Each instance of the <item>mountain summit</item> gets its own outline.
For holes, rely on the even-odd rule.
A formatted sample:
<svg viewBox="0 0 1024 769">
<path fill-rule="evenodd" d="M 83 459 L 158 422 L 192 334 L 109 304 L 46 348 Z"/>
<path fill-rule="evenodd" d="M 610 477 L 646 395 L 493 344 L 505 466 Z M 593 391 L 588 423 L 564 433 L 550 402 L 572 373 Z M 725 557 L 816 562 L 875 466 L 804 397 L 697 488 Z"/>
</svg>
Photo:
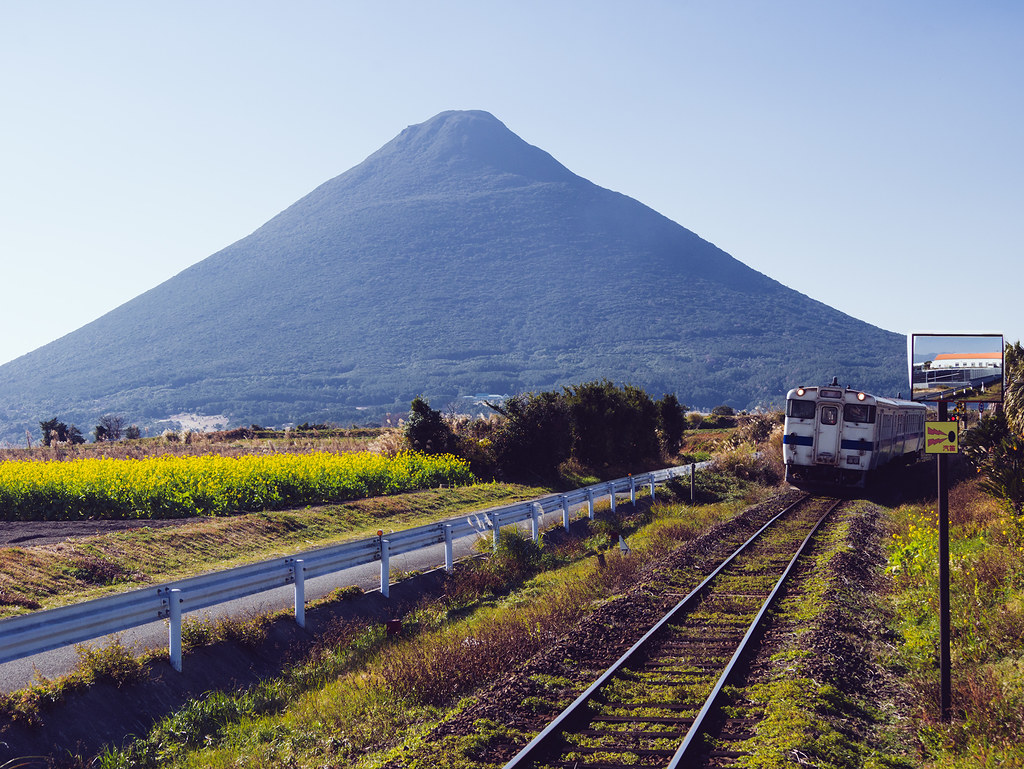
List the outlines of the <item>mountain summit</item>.
<svg viewBox="0 0 1024 769">
<path fill-rule="evenodd" d="M 674 391 L 683 403 L 706 407 L 727 403 L 739 407 L 780 402 L 789 386 L 832 379 L 889 394 L 902 386 L 904 338 L 854 319 L 769 279 L 634 199 L 596 186 L 521 139 L 486 111 L 451 111 L 408 128 L 356 167 L 330 180 L 247 236 L 86 326 L 0 368 L 0 437 L 18 436 L 52 416 L 87 427 L 107 412 L 155 429 L 176 413 L 225 414 L 232 424 L 370 420 L 388 410 L 406 410 L 412 397 L 423 393 L 438 407 L 465 395 L 545 389 L 602 378 L 639 385 L 655 396 Z"/>
</svg>

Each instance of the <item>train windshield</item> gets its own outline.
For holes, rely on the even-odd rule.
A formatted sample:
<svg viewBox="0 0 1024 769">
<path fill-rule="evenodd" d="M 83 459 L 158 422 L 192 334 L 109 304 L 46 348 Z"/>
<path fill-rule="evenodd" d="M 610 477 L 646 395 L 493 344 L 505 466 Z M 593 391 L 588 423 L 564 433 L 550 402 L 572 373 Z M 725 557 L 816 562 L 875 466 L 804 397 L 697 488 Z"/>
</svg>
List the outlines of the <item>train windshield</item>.
<svg viewBox="0 0 1024 769">
<path fill-rule="evenodd" d="M 821 415 L 821 423 L 825 425 L 834 425 L 837 423 L 839 410 L 837 406 L 827 406 L 822 408 Z"/>
<path fill-rule="evenodd" d="M 813 401 L 789 400 L 787 416 L 794 418 L 805 419 L 810 419 L 814 418 L 817 404 Z"/>
<path fill-rule="evenodd" d="M 846 404 L 844 411 L 844 421 L 851 423 L 875 423 L 875 407 L 864 404 Z"/>
</svg>

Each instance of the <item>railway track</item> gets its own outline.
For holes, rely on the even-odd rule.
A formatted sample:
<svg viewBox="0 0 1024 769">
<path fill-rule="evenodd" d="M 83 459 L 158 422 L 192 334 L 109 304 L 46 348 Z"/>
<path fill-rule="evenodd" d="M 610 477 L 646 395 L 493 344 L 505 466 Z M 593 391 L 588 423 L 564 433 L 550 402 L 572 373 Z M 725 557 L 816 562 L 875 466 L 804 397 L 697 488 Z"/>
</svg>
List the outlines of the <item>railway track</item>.
<svg viewBox="0 0 1024 769">
<path fill-rule="evenodd" d="M 724 702 L 723 691 L 744 666 L 748 651 L 760 634 L 772 603 L 794 571 L 795 564 L 819 527 L 840 503 L 838 499 L 806 496 L 785 508 L 722 562 L 702 583 L 689 593 L 507 764 L 505 769 L 572 767 L 576 769 L 618 769 L 648 767 L 728 766 L 743 754 L 741 743 L 753 735 L 761 713 L 741 699 Z"/>
</svg>

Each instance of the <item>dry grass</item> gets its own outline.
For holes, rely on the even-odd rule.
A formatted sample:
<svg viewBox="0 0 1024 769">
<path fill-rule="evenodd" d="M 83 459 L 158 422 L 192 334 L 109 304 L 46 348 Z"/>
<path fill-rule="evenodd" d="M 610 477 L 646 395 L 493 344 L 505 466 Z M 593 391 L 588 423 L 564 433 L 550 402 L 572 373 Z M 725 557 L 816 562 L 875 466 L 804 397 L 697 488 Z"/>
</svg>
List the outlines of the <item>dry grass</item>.
<svg viewBox="0 0 1024 769">
<path fill-rule="evenodd" d="M 474 622 L 449 626 L 394 647 L 382 659 L 379 671 L 382 679 L 398 698 L 408 697 L 419 703 L 435 705 L 444 704 L 494 678 L 505 675 L 510 667 L 527 659 L 564 632 L 568 625 L 583 614 L 594 591 L 580 582 L 565 584 L 558 592 L 547 595 L 545 602 L 520 606 L 514 611 L 499 613 L 487 622 Z"/>
<path fill-rule="evenodd" d="M 161 437 L 74 445 L 62 444 L 49 447 L 39 445 L 32 448 L 0 448 L 0 461 L 65 461 L 87 458 L 137 459 L 158 456 L 202 456 L 211 454 L 230 457 L 287 453 L 305 454 L 318 452 L 343 453 L 372 450 L 369 445 L 388 431 L 381 430 L 355 430 L 348 434 L 335 434 L 314 435 L 286 431 L 274 438 L 254 438 L 248 430 L 207 433 L 195 432 L 171 433 Z"/>
</svg>

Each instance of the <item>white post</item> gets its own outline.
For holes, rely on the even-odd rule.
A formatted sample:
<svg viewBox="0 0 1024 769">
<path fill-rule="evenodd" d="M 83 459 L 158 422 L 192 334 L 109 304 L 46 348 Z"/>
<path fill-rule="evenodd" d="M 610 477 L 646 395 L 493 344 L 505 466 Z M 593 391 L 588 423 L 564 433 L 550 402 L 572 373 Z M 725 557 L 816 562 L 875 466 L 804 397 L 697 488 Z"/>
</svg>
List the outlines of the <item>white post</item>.
<svg viewBox="0 0 1024 769">
<path fill-rule="evenodd" d="M 182 597 L 181 590 L 177 588 L 171 588 L 168 595 L 169 617 L 169 657 L 172 668 L 179 673 L 182 669 L 182 613 L 181 609 Z"/>
<path fill-rule="evenodd" d="M 570 506 L 567 497 L 563 495 L 561 499 L 563 515 L 563 525 L 565 530 L 569 532 L 570 526 Z"/>
<path fill-rule="evenodd" d="M 451 525 L 447 523 L 444 527 L 445 545 L 445 569 L 447 573 L 451 573 L 453 570 L 453 543 Z"/>
<path fill-rule="evenodd" d="M 630 473 L 629 477 L 630 487 L 630 500 L 631 504 L 635 504 L 636 498 L 636 482 L 634 477 Z"/>
<path fill-rule="evenodd" d="M 614 482 L 608 483 L 609 493 L 610 509 L 613 514 L 616 510 L 616 496 Z"/>
<path fill-rule="evenodd" d="M 493 520 L 493 529 L 492 533 L 493 545 L 492 550 L 497 551 L 500 536 L 501 524 L 499 512 L 495 512 Z"/>
<path fill-rule="evenodd" d="M 294 588 L 294 608 L 296 624 L 300 627 L 305 627 L 305 616 L 304 607 L 305 603 L 304 584 L 304 560 L 298 559 L 293 562 Z"/>
<path fill-rule="evenodd" d="M 595 517 L 595 513 L 594 492 L 593 488 L 588 488 L 588 514 L 590 519 L 593 520 Z"/>
<path fill-rule="evenodd" d="M 653 474 L 650 477 L 650 489 L 651 503 L 655 502 L 655 480 Z"/>
<path fill-rule="evenodd" d="M 535 542 L 539 541 L 539 503 L 534 503 L 531 507 L 532 540 Z"/>
<path fill-rule="evenodd" d="M 381 541 L 381 595 L 385 598 L 389 598 L 389 584 L 390 578 L 389 555 L 389 542 L 383 538 Z"/>
</svg>

